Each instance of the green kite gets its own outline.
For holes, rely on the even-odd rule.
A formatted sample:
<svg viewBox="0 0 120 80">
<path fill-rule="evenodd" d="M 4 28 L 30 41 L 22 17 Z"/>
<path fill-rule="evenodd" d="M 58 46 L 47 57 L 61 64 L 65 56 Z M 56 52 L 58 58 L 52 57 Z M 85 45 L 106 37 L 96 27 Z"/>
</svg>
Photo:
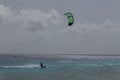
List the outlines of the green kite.
<svg viewBox="0 0 120 80">
<path fill-rule="evenodd" d="M 74 18 L 71 12 L 67 12 L 66 14 L 63 14 L 67 16 L 68 20 L 68 26 L 69 26 L 73 25 L 74 21 Z"/>
</svg>

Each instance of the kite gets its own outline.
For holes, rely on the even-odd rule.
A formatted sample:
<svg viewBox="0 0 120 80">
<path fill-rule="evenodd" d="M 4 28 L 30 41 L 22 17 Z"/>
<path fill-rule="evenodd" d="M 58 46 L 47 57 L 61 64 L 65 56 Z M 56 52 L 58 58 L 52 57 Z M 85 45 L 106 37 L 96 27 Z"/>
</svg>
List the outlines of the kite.
<svg viewBox="0 0 120 80">
<path fill-rule="evenodd" d="M 68 26 L 72 26 L 74 22 L 74 18 L 71 12 L 67 12 L 66 14 L 63 14 L 67 16 L 68 20 Z"/>
</svg>

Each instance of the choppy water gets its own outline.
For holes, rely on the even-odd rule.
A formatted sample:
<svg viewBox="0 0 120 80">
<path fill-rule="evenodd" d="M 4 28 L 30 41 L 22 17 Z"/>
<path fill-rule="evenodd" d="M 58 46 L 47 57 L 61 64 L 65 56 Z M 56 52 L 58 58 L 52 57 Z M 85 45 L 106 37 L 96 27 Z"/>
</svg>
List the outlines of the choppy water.
<svg viewBox="0 0 120 80">
<path fill-rule="evenodd" d="M 98 56 L 74 55 L 14 55 L 2 55 L 1 53 L 0 58 L 0 80 L 120 80 L 120 57 L 118 56 Z M 41 69 L 40 64 L 41 60 L 47 67 L 45 69 Z"/>
</svg>

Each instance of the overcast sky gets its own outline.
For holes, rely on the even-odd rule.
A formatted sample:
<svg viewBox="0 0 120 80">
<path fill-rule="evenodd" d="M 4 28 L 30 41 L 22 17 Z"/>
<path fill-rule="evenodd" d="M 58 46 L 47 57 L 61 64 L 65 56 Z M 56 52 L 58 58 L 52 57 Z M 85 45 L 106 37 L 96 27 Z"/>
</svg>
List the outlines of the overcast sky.
<svg viewBox="0 0 120 80">
<path fill-rule="evenodd" d="M 66 54 L 71 53 L 69 54 L 88 53 L 103 53 L 112 54 L 116 53 L 116 54 L 120 53 L 120 4 L 120 0 L 0 0 L 0 53 L 36 53 L 45 54 L 43 53 L 52 54 L 50 53 L 59 54 Z M 67 24 L 67 17 L 63 15 L 65 13 L 69 11 L 72 12 L 74 16 L 75 20 L 75 22 L 72 26 L 68 27 Z"/>
</svg>

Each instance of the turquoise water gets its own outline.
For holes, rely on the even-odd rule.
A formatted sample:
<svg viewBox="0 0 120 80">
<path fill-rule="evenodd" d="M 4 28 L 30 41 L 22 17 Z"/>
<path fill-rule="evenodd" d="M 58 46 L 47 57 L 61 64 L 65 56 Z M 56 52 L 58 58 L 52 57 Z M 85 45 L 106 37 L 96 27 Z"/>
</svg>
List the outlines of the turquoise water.
<svg viewBox="0 0 120 80">
<path fill-rule="evenodd" d="M 0 80 L 120 80 L 120 59 L 118 58 L 103 58 L 104 56 L 101 58 L 94 58 L 90 59 L 85 57 L 79 59 L 74 58 L 74 59 L 70 58 L 61 58 L 63 57 L 58 58 L 59 56 L 49 57 L 50 56 L 45 57 L 46 55 L 41 57 L 41 55 L 37 56 L 38 57 L 31 55 L 26 55 L 22 56 L 18 55 L 10 56 L 12 55 L 1 55 L 0 58 Z M 47 67 L 43 69 L 41 69 L 40 64 L 41 60 Z M 62 56 L 64 57 L 64 55 Z"/>
</svg>

